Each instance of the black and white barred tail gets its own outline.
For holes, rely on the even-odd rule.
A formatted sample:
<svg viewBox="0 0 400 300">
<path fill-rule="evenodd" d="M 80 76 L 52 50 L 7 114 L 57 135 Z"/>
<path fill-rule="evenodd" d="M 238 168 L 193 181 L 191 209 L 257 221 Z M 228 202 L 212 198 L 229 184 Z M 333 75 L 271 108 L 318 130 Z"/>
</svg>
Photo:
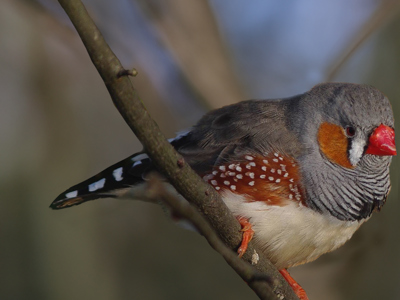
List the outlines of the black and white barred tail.
<svg viewBox="0 0 400 300">
<path fill-rule="evenodd" d="M 78 184 L 73 186 L 62 193 L 51 203 L 50 208 L 55 209 L 60 209 L 78 205 L 87 201 L 102 198 L 116 198 L 124 194 L 125 190 L 144 182 L 144 176 L 149 172 L 155 170 L 151 160 L 145 152 L 139 152 L 111 166 L 94 176 Z M 177 149 L 186 144 L 189 138 L 189 132 L 180 133 L 177 137 L 168 140 Z"/>
<path fill-rule="evenodd" d="M 55 209 L 61 209 L 80 204 L 90 200 L 94 200 L 100 198 L 114 198 L 119 196 L 122 191 L 143 182 L 143 176 L 151 167 L 151 161 L 145 153 L 141 152 L 133 155 L 111 166 L 94 176 L 78 184 L 73 186 L 61 194 L 51 203 L 50 208 Z"/>
</svg>

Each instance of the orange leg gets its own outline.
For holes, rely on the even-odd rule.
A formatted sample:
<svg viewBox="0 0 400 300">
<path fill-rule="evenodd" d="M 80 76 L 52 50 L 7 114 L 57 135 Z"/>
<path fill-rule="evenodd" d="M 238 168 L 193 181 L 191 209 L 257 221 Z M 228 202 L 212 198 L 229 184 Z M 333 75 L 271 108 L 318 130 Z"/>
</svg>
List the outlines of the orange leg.
<svg viewBox="0 0 400 300">
<path fill-rule="evenodd" d="M 239 257 L 242 257 L 246 251 L 248 246 L 249 241 L 250 242 L 254 235 L 254 231 L 253 231 L 251 223 L 249 223 L 248 219 L 247 219 L 243 217 L 237 217 L 238 220 L 242 228 L 241 231 L 243 232 L 242 241 L 240 246 L 237 251 Z"/>
<path fill-rule="evenodd" d="M 300 300 L 309 300 L 304 289 L 294 280 L 286 269 L 281 269 L 283 270 L 279 270 L 279 271 L 292 288 Z"/>
</svg>

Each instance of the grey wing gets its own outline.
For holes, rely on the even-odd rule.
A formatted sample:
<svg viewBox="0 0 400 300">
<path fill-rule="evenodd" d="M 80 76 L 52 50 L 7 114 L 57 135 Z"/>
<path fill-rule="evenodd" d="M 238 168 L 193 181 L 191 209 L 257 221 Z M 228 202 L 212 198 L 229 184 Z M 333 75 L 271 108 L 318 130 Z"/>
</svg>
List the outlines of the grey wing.
<svg viewBox="0 0 400 300">
<path fill-rule="evenodd" d="M 286 129 L 285 119 L 286 105 L 282 100 L 249 100 L 225 107 L 211 112 L 205 115 L 189 133 L 178 140 L 172 143 L 194 169 L 201 174 L 209 171 L 213 166 L 221 164 L 227 161 L 238 161 L 242 160 L 245 154 L 258 154 L 266 156 L 272 151 L 278 151 L 283 154 L 287 154 L 293 156 L 297 155 L 298 145 L 297 138 Z"/>
</svg>

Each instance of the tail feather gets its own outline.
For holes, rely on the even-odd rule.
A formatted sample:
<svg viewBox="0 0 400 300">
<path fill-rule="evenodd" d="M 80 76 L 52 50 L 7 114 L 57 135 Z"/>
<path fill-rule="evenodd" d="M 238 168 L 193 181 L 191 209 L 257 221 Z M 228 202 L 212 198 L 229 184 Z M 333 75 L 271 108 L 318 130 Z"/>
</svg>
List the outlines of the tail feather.
<svg viewBox="0 0 400 300">
<path fill-rule="evenodd" d="M 145 153 L 141 152 L 133 155 L 111 166 L 94 176 L 78 184 L 73 186 L 62 193 L 51 203 L 50 208 L 55 209 L 61 209 L 80 204 L 90 200 L 94 200 L 100 198 L 111 198 L 116 197 L 120 194 L 121 190 L 129 188 L 143 182 L 143 176 L 152 166 L 151 160 L 149 158 Z"/>
</svg>

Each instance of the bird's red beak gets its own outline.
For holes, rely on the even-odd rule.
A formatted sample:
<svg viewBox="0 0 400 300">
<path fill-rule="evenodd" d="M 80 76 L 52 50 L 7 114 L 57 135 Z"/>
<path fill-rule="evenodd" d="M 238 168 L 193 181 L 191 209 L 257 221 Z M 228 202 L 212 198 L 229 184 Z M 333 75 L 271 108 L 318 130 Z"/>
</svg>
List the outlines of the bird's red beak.
<svg viewBox="0 0 400 300">
<path fill-rule="evenodd" d="M 393 129 L 385 125 L 381 124 L 381 125 L 377 127 L 371 135 L 369 139 L 369 144 L 365 154 L 370 154 L 382 156 L 388 156 L 397 155 L 397 152 L 395 144 L 395 134 Z"/>
</svg>

